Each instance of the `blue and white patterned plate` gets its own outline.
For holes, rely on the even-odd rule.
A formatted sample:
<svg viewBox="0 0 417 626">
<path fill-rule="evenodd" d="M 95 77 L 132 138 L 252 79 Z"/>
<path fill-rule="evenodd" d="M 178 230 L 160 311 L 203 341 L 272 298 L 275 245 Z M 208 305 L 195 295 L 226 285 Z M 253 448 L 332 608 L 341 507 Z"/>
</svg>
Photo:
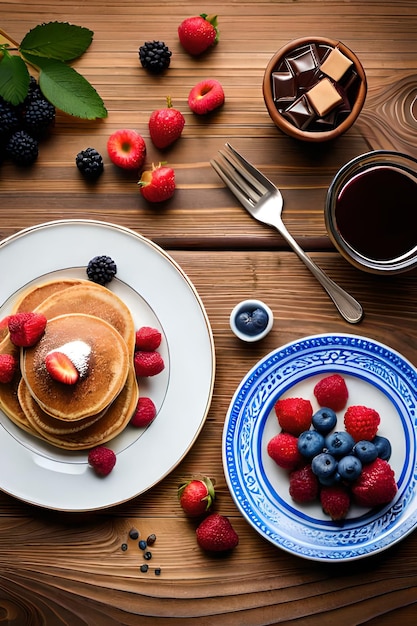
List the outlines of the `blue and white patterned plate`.
<svg viewBox="0 0 417 626">
<path fill-rule="evenodd" d="M 233 398 L 226 417 L 223 436 L 223 463 L 229 488 L 237 506 L 250 524 L 265 538 L 278 547 L 298 556 L 317 561 L 348 561 L 371 555 L 388 548 L 414 530 L 417 524 L 417 499 L 416 495 L 417 465 L 416 435 L 417 423 L 417 370 L 412 364 L 387 346 L 364 337 L 345 334 L 328 334 L 307 337 L 286 345 L 270 353 L 254 366 L 241 382 Z M 353 506 L 344 522 L 334 522 L 323 512 L 319 503 L 296 505 L 289 495 L 288 473 L 277 466 L 267 454 L 267 443 L 280 430 L 274 411 L 274 404 L 280 397 L 301 397 L 310 399 L 315 411 L 318 407 L 313 394 L 314 386 L 322 377 L 339 372 L 345 379 L 349 392 L 348 405 L 359 404 L 372 407 L 380 413 L 381 421 L 378 434 L 388 437 L 392 446 L 391 464 L 398 484 L 398 493 L 390 504 L 377 510 L 370 510 Z M 343 411 L 338 416 L 337 430 L 343 430 Z"/>
</svg>

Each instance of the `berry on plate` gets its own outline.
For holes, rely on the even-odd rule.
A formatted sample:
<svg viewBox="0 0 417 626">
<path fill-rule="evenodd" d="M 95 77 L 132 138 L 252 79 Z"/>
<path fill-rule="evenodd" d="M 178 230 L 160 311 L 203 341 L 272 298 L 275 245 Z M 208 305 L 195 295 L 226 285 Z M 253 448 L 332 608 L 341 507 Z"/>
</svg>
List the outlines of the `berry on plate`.
<svg viewBox="0 0 417 626">
<path fill-rule="evenodd" d="M 44 333 L 46 327 L 47 321 L 46 317 L 42 314 L 33 312 L 14 313 L 8 317 L 8 326 L 11 342 L 18 347 L 29 347 L 36 344 Z"/>
<path fill-rule="evenodd" d="M 173 169 L 161 163 L 157 166 L 152 165 L 152 170 L 147 170 L 143 172 L 140 180 L 138 183 L 141 193 L 146 200 L 153 203 L 157 203 L 165 201 L 171 198 L 174 194 L 176 185 L 175 182 L 175 174 Z"/>
<path fill-rule="evenodd" d="M 281 432 L 270 439 L 267 445 L 267 453 L 275 462 L 278 466 L 284 469 L 292 470 L 303 464 L 304 460 L 298 448 L 298 439 L 292 434 Z"/>
<path fill-rule="evenodd" d="M 0 383 L 4 383 L 6 384 L 11 382 L 17 370 L 18 364 L 17 359 L 13 355 L 5 353 L 6 354 L 0 354 Z"/>
<path fill-rule="evenodd" d="M 281 426 L 282 430 L 296 436 L 309 429 L 312 422 L 313 409 L 310 401 L 302 398 L 285 398 L 277 401 L 274 406 L 279 425 Z"/>
<path fill-rule="evenodd" d="M 104 286 L 113 279 L 117 272 L 117 268 L 116 264 L 112 258 L 106 255 L 99 255 L 92 258 L 87 265 L 86 272 L 89 280 Z"/>
<path fill-rule="evenodd" d="M 209 16 L 205 13 L 200 15 L 187 18 L 182 21 L 178 28 L 178 34 L 180 42 L 184 49 L 190 54 L 194 56 L 198 56 L 207 50 L 212 46 L 218 42 L 219 35 L 217 27 L 217 16 Z"/>
<path fill-rule="evenodd" d="M 325 439 L 325 446 L 329 453 L 336 458 L 340 458 L 352 452 L 355 442 L 352 436 L 348 432 L 344 431 L 334 431 L 328 435 Z"/>
<path fill-rule="evenodd" d="M 398 489 L 395 479 L 394 472 L 388 462 L 377 457 L 372 463 L 365 465 L 359 477 L 352 486 L 352 493 L 355 500 L 359 505 L 367 507 L 373 507 L 389 503 L 394 497 Z"/>
<path fill-rule="evenodd" d="M 302 503 L 312 502 L 317 498 L 319 490 L 319 482 L 310 465 L 307 465 L 303 467 L 292 471 L 289 476 L 289 492 L 292 498 L 295 502 Z"/>
<path fill-rule="evenodd" d="M 102 476 L 107 476 L 111 472 L 114 467 L 116 463 L 116 456 L 113 450 L 103 446 L 99 446 L 89 451 L 88 456 L 88 461 L 89 465 L 93 468 L 97 475 Z"/>
<path fill-rule="evenodd" d="M 181 136 L 185 123 L 185 119 L 181 112 L 173 107 L 171 98 L 168 95 L 167 100 L 167 105 L 165 108 L 153 111 L 150 117 L 148 125 L 151 139 L 153 143 L 157 148 L 162 149 L 167 147 L 173 143 Z"/>
<path fill-rule="evenodd" d="M 351 435 L 356 442 L 363 440 L 371 440 L 376 436 L 380 421 L 380 414 L 375 410 L 361 405 L 349 406 L 344 415 L 344 423 L 346 431 Z"/>
<path fill-rule="evenodd" d="M 325 486 L 320 489 L 320 501 L 324 512 L 330 516 L 335 521 L 341 520 L 345 518 L 350 508 L 350 495 L 346 488 L 342 485 L 335 485 L 331 486 Z"/>
<path fill-rule="evenodd" d="M 157 413 L 155 405 L 153 401 L 149 397 L 141 396 L 138 401 L 135 411 L 130 421 L 131 425 L 139 428 L 148 426 L 155 418 Z"/>
<path fill-rule="evenodd" d="M 67 385 L 74 385 L 79 379 L 79 372 L 76 367 L 67 354 L 66 354 L 57 350 L 48 353 L 45 358 L 45 365 L 46 369 L 52 378 L 57 381 Z"/>
<path fill-rule="evenodd" d="M 196 84 L 191 90 L 188 97 L 188 104 L 192 112 L 199 115 L 204 115 L 209 113 L 222 106 L 225 100 L 225 96 L 222 85 L 216 79 L 206 79 Z"/>
<path fill-rule="evenodd" d="M 315 430 L 306 430 L 301 433 L 298 438 L 298 449 L 303 456 L 308 459 L 311 459 L 315 456 L 323 451 L 324 445 L 324 438 L 322 434 Z"/>
<path fill-rule="evenodd" d="M 178 496 L 179 502 L 184 512 L 191 517 L 198 517 L 208 512 L 210 509 L 215 498 L 215 491 L 213 483 L 210 478 L 206 477 L 194 478 L 185 482 L 178 487 Z"/>
<path fill-rule="evenodd" d="M 120 129 L 111 134 L 107 143 L 107 151 L 112 162 L 117 166 L 124 169 L 131 170 L 141 169 L 145 159 L 146 153 L 146 145 L 142 136 L 134 130 L 128 129 Z"/>
<path fill-rule="evenodd" d="M 322 379 L 316 384 L 313 391 L 318 403 L 322 407 L 327 407 L 337 412 L 345 408 L 348 397 L 348 390 L 345 381 L 341 375 L 337 374 L 333 374 Z"/>
<path fill-rule="evenodd" d="M 145 351 L 154 351 L 160 346 L 162 338 L 161 332 L 157 329 L 152 327 L 147 326 L 143 326 L 136 331 L 135 338 L 135 349 Z"/>
<path fill-rule="evenodd" d="M 137 377 L 149 377 L 154 376 L 162 372 L 165 366 L 163 359 L 159 352 L 155 351 L 136 351 L 134 355 L 134 368 Z"/>
<path fill-rule="evenodd" d="M 238 546 L 239 538 L 228 518 L 217 513 L 213 513 L 202 521 L 196 530 L 196 536 L 198 545 L 204 550 L 212 552 L 223 552 L 228 551 Z"/>
</svg>

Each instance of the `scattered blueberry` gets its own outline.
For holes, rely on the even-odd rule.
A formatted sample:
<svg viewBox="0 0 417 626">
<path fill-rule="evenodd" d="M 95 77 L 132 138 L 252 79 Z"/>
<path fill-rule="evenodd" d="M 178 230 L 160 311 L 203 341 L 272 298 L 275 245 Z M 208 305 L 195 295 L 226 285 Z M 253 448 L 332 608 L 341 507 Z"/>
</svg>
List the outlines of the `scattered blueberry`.
<svg viewBox="0 0 417 626">
<path fill-rule="evenodd" d="M 139 537 L 139 532 L 136 528 L 132 528 L 129 532 L 129 537 L 134 540 L 137 540 Z"/>
<path fill-rule="evenodd" d="M 141 550 L 145 550 L 147 546 L 147 544 L 145 540 L 140 540 L 138 544 L 138 545 Z"/>
<path fill-rule="evenodd" d="M 312 418 L 312 424 L 316 430 L 324 435 L 330 433 L 336 425 L 337 421 L 337 417 L 335 412 L 329 408 L 323 407 L 314 414 Z"/>
<path fill-rule="evenodd" d="M 259 334 L 264 331 L 268 323 L 268 313 L 262 308 L 258 307 L 254 309 L 242 311 L 236 316 L 236 326 L 240 332 L 253 336 Z"/>
<path fill-rule="evenodd" d="M 327 478 L 331 476 L 336 472 L 337 466 L 337 462 L 335 458 L 330 453 L 323 452 L 313 457 L 311 466 L 313 473 L 319 478 Z"/>
<path fill-rule="evenodd" d="M 353 437 L 345 431 L 336 431 L 327 436 L 325 440 L 325 446 L 330 454 L 335 456 L 336 458 L 340 458 L 350 453 L 352 450 L 355 444 Z"/>
<path fill-rule="evenodd" d="M 378 456 L 382 459 L 388 461 L 391 455 L 391 446 L 390 441 L 386 438 L 382 436 L 377 435 L 372 441 L 376 447 L 378 451 Z"/>
<path fill-rule="evenodd" d="M 146 573 L 148 571 L 149 567 L 147 564 L 142 564 L 140 568 L 140 570 L 141 572 Z"/>
<path fill-rule="evenodd" d="M 358 457 L 353 455 L 354 454 L 350 454 L 343 457 L 339 460 L 337 470 L 343 480 L 352 481 L 356 480 L 360 476 L 362 469 L 362 464 Z"/>
<path fill-rule="evenodd" d="M 323 435 L 316 430 L 308 430 L 300 434 L 298 440 L 298 449 L 301 454 L 306 458 L 311 459 L 321 452 L 323 451 L 324 443 L 324 439 Z"/>
<path fill-rule="evenodd" d="M 161 568 L 155 568 L 155 572 L 154 570 L 155 575 L 159 576 L 161 573 Z"/>
<path fill-rule="evenodd" d="M 363 440 L 356 443 L 353 449 L 354 453 L 363 464 L 370 463 L 375 460 L 378 456 L 378 450 L 377 446 L 373 443 L 367 440 Z"/>
<path fill-rule="evenodd" d="M 150 551 L 146 551 L 144 554 L 144 558 L 147 560 L 150 560 L 152 557 L 152 553 Z"/>
<path fill-rule="evenodd" d="M 127 551 L 128 547 L 129 546 L 125 543 L 124 542 L 121 546 L 121 550 L 123 551 Z"/>
<path fill-rule="evenodd" d="M 154 544 L 156 540 L 156 535 L 153 533 L 148 536 L 146 541 L 148 546 L 150 546 Z"/>
</svg>

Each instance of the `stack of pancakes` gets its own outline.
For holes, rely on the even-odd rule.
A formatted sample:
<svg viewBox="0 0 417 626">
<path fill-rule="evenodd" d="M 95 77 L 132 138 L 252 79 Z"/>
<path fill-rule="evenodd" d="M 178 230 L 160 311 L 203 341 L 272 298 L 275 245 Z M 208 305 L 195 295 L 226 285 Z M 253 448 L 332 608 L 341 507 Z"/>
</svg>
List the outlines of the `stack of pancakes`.
<svg viewBox="0 0 417 626">
<path fill-rule="evenodd" d="M 67 279 L 52 281 L 32 288 L 22 296 L 12 313 L 32 311 L 42 313 L 48 320 L 44 335 L 33 347 L 22 349 L 13 345 L 8 334 L 4 333 L 0 346 L 0 353 L 14 354 L 20 361 L 20 367 L 10 384 L 0 384 L 0 407 L 9 418 L 22 429 L 58 447 L 71 450 L 88 449 L 105 443 L 121 432 L 129 422 L 137 404 L 139 393 L 133 362 L 135 342 L 135 327 L 130 311 L 121 299 L 108 289 L 87 280 Z M 45 357 L 50 351 L 61 351 L 68 353 L 81 374 L 79 380 L 73 385 L 67 385 L 52 379 L 45 366 Z"/>
</svg>

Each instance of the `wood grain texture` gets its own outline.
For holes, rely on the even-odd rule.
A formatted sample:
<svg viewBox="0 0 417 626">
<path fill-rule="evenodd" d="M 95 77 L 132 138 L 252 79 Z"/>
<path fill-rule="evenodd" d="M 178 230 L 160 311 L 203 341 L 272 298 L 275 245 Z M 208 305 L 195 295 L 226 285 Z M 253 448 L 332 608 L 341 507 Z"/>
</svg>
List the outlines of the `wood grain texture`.
<svg viewBox="0 0 417 626">
<path fill-rule="evenodd" d="M 87 514 L 66 514 L 35 508 L 0 492 L 0 623 L 12 626 L 96 626 L 182 624 L 241 626 L 292 625 L 389 626 L 395 622 L 414 626 L 417 612 L 417 537 L 415 532 L 382 554 L 346 565 L 309 562 L 276 549 L 258 535 L 236 510 L 223 474 L 221 440 L 225 416 L 234 391 L 247 371 L 270 350 L 300 337 L 318 333 L 351 331 L 388 344 L 416 364 L 417 271 L 388 279 L 360 273 L 333 251 L 326 234 L 322 210 L 327 188 L 340 165 L 369 148 L 391 148 L 415 154 L 414 96 L 417 71 L 417 7 L 414 0 L 378 1 L 297 0 L 255 2 L 226 0 L 203 6 L 196 2 L 98 1 L 87 2 L 16 0 L 1 3 L 0 27 L 19 41 L 35 24 L 52 20 L 68 21 L 91 28 L 95 34 L 91 49 L 73 65 L 95 85 L 110 112 L 106 121 L 82 122 L 58 113 L 54 130 L 41 147 L 38 163 L 28 170 L 0 163 L 0 239 L 31 225 L 62 218 L 94 218 L 127 226 L 162 245 L 184 269 L 201 296 L 213 329 L 217 366 L 213 400 L 204 428 L 190 452 L 171 474 L 145 494 L 113 509 Z M 359 122 L 334 144 L 314 148 L 283 136 L 271 123 L 264 106 L 261 87 L 264 68 L 274 51 L 290 39 L 314 33 L 340 39 L 359 55 L 368 77 L 369 97 Z M 250 219 L 213 172 L 208 162 L 228 140 L 279 185 L 285 198 L 284 222 L 317 263 L 362 303 L 366 318 L 354 329 L 341 319 L 327 295 L 277 234 Z M 236 551 L 226 557 L 212 557 L 199 551 L 195 539 L 195 523 L 186 519 L 176 500 L 176 489 L 182 477 L 204 472 L 216 479 L 217 511 L 229 516 L 241 539 Z M 146 204 L 137 192 L 137 175 L 119 171 L 106 157 L 107 136 L 120 127 L 133 127 L 143 134 L 148 144 L 148 162 L 166 160 L 175 168 L 178 188 L 172 201 L 157 209 Z M 264 341 L 250 346 L 240 343 L 230 332 L 228 317 L 233 305 L 247 297 L 261 298 L 274 310 L 274 328 Z M 175 32 L 181 19 L 203 11 L 219 14 L 221 37 L 217 48 L 198 60 L 182 52 Z M 187 119 L 182 139 L 165 152 L 156 150 L 149 140 L 147 121 L 151 111 L 162 106 L 168 93 Z M 220 79 L 226 92 L 226 106 L 209 118 L 193 117 L 187 106 L 188 91 L 196 82 L 208 76 Z M 163 39 L 173 51 L 172 65 L 164 77 L 151 77 L 139 66 L 137 48 L 148 39 Z M 91 144 L 105 156 L 105 173 L 96 185 L 87 185 L 75 168 L 75 154 Z M 135 526 L 144 538 L 153 531 L 157 536 L 149 573 L 139 572 L 144 556 L 127 534 Z"/>
</svg>

